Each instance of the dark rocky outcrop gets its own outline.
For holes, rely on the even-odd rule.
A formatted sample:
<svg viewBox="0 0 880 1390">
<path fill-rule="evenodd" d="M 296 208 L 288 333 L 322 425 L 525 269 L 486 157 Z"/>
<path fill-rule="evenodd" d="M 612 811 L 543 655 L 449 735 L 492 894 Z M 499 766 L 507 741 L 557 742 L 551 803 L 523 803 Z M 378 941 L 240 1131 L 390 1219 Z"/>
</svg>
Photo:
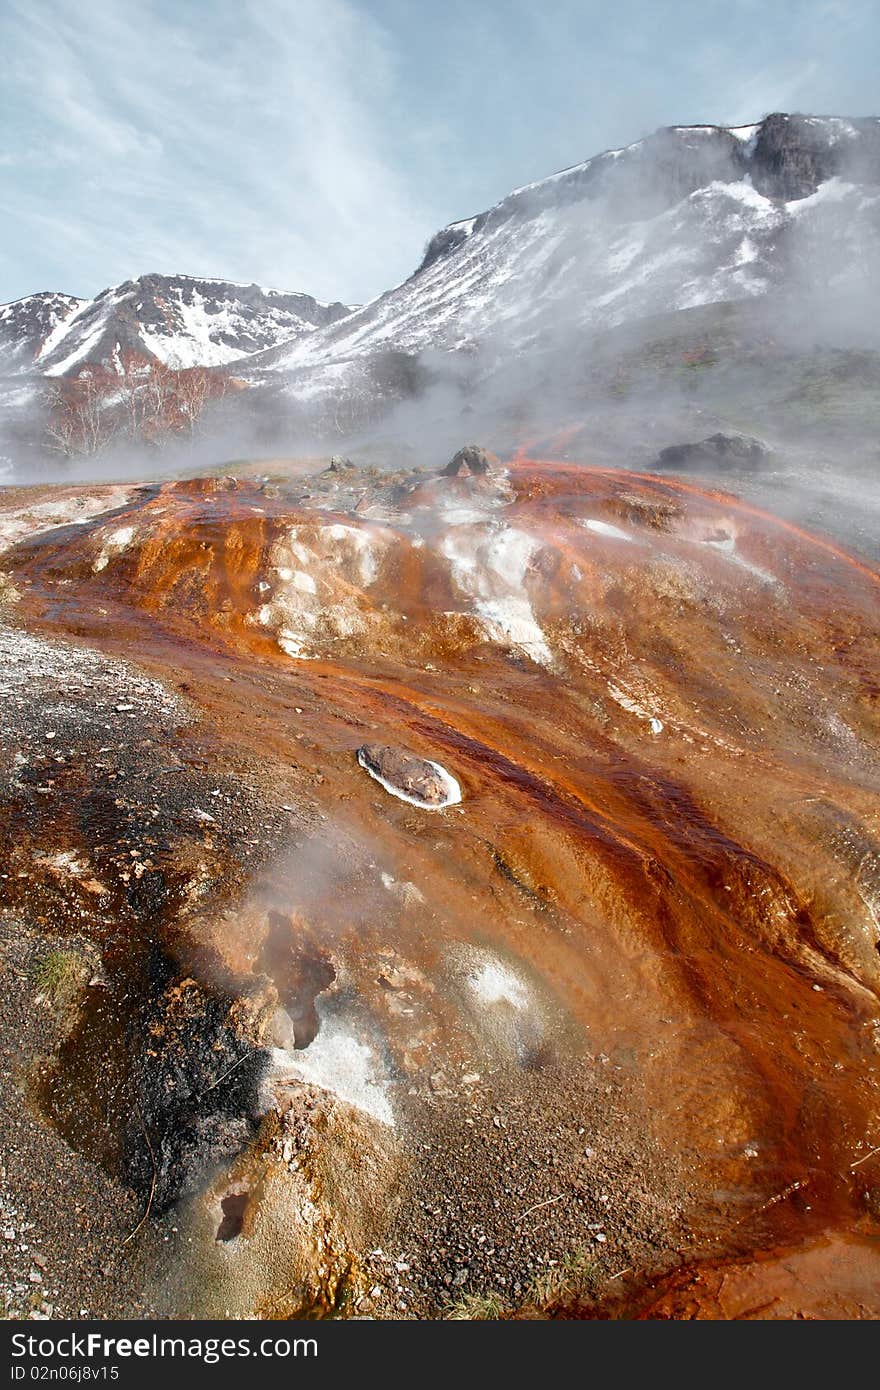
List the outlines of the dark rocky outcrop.
<svg viewBox="0 0 880 1390">
<path fill-rule="evenodd" d="M 770 450 L 760 441 L 749 436 L 740 434 L 725 434 L 719 432 L 701 441 L 670 445 L 660 451 L 654 467 L 658 469 L 686 470 L 690 468 L 703 468 L 708 466 L 757 468 L 770 458 Z"/>
<path fill-rule="evenodd" d="M 246 1007 L 235 997 L 209 991 L 191 978 L 172 980 L 154 1000 L 147 1002 L 146 1014 L 130 1043 L 132 1113 L 128 1127 L 126 1165 L 129 1179 L 138 1190 L 152 1196 L 152 1209 L 161 1213 L 182 1196 L 197 1190 L 216 1168 L 237 1155 L 254 1135 L 260 1116 L 259 1091 L 268 1053 L 253 1044 Z"/>
<path fill-rule="evenodd" d="M 876 119 L 839 121 L 832 118 L 813 118 L 795 114 L 774 113 L 765 118 L 758 130 L 749 168 L 755 188 L 766 196 L 786 201 L 801 199 L 815 192 L 822 182 L 836 176 L 850 176 L 871 182 L 880 181 L 880 123 Z"/>
<path fill-rule="evenodd" d="M 437 261 L 442 259 L 454 252 L 472 233 L 480 231 L 489 214 L 484 213 L 471 220 L 466 220 L 443 228 L 432 237 L 426 246 L 422 261 L 415 273 L 425 270 Z"/>
<path fill-rule="evenodd" d="M 464 477 L 486 474 L 490 469 L 493 457 L 481 446 L 470 444 L 460 449 L 446 466 L 443 471 L 444 476 L 457 477 Z"/>
</svg>

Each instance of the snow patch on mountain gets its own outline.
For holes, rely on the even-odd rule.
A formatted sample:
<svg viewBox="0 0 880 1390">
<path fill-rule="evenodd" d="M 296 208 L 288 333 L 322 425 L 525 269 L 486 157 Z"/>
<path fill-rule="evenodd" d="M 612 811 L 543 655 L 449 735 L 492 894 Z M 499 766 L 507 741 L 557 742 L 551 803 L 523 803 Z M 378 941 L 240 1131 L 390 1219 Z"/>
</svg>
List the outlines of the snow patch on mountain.
<svg viewBox="0 0 880 1390">
<path fill-rule="evenodd" d="M 487 211 L 451 222 L 431 239 L 419 267 L 408 279 L 362 307 L 321 302 L 307 295 L 205 277 L 154 274 L 110 288 L 90 301 L 43 294 L 0 308 L 0 370 L 66 375 L 91 362 L 117 366 L 129 354 L 175 366 L 229 366 L 250 385 L 277 385 L 318 414 L 346 397 L 395 398 L 394 355 L 475 351 L 519 355 L 658 314 L 762 296 L 789 282 L 798 288 L 818 250 L 837 272 L 862 263 L 880 234 L 880 118 L 808 117 L 777 112 L 752 125 L 671 127 L 521 186 Z"/>
<path fill-rule="evenodd" d="M 224 366 L 283 342 L 291 341 L 347 316 L 351 308 L 340 303 L 328 304 L 311 296 L 216 279 L 152 274 L 107 289 L 90 301 L 55 295 L 58 305 L 33 304 L 54 297 L 36 296 L 0 310 L 0 358 L 11 337 L 14 345 L 27 331 L 33 351 L 24 354 L 23 368 L 41 370 L 48 376 L 64 376 L 90 362 L 116 369 L 127 354 L 137 359 L 156 360 L 174 368 Z"/>
<path fill-rule="evenodd" d="M 672 128 L 519 187 L 489 211 L 451 223 L 432 238 L 419 269 L 409 279 L 341 321 L 249 359 L 243 375 L 258 382 L 262 373 L 283 374 L 290 394 L 316 404 L 324 394 L 364 390 L 364 361 L 388 352 L 465 351 L 483 348 L 519 353 L 577 334 L 605 330 L 642 318 L 714 303 L 760 297 L 785 282 L 792 268 L 788 233 L 795 222 L 810 224 L 828 198 L 840 203 L 850 246 L 860 237 L 878 239 L 874 191 L 880 180 L 880 121 L 772 116 L 759 123 L 727 128 L 712 125 Z"/>
<path fill-rule="evenodd" d="M 7 372 L 25 372 L 33 370 L 35 365 L 60 339 L 87 301 L 64 294 L 46 292 L 27 296 L 11 303 L 0 306 L 0 369 Z"/>
</svg>

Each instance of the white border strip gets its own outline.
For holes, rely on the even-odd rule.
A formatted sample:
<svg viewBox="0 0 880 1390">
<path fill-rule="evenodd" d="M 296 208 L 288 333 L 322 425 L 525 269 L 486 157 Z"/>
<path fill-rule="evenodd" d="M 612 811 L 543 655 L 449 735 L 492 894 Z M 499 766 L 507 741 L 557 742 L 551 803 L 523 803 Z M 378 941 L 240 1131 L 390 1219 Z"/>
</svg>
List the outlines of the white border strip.
<svg viewBox="0 0 880 1390">
<path fill-rule="evenodd" d="M 462 796 L 460 785 L 456 779 L 439 764 L 429 759 L 424 760 L 437 773 L 444 785 L 446 792 L 445 800 L 435 803 L 429 803 L 413 797 L 395 786 L 370 767 L 364 758 L 362 752 L 358 750 L 357 759 L 360 766 L 389 793 L 407 803 L 426 810 L 439 810 L 461 802 Z"/>
</svg>

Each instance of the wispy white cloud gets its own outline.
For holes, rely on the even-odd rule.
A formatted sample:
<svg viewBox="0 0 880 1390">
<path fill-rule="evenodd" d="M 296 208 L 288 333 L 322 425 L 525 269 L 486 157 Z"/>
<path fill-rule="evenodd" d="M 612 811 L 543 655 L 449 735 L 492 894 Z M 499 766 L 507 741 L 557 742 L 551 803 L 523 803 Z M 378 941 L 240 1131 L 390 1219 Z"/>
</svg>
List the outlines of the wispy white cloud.
<svg viewBox="0 0 880 1390">
<path fill-rule="evenodd" d="M 407 272 L 432 222 L 415 204 L 395 166 L 395 152 L 380 115 L 395 78 L 392 48 L 377 22 L 345 0 L 267 0 L 182 6 L 173 11 L 155 2 L 133 6 L 125 0 L 93 0 L 85 7 L 66 0 L 6 0 L 4 50 L 15 55 L 8 81 L 32 159 L 33 178 L 16 185 L 10 211 L 27 233 L 69 238 L 75 224 L 84 230 L 69 246 L 68 264 L 102 283 L 153 268 L 253 277 L 331 297 L 357 297 L 385 288 L 390 264 Z M 0 159 L 17 160 L 17 149 L 7 147 Z"/>
</svg>

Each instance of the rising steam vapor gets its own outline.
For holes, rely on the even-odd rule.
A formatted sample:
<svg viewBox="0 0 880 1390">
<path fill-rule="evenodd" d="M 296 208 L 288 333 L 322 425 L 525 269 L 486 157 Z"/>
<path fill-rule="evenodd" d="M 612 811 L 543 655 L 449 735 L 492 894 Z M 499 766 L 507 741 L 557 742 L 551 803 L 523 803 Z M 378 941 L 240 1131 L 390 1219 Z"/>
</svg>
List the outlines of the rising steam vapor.
<svg viewBox="0 0 880 1390">
<path fill-rule="evenodd" d="M 725 431 L 759 437 L 768 448 L 762 468 L 704 467 L 704 476 L 872 552 L 877 543 L 876 392 L 880 377 L 880 195 L 874 123 L 852 124 L 771 117 L 759 129 L 667 131 L 513 194 L 488 213 L 437 234 L 417 275 L 366 309 L 284 346 L 241 361 L 245 389 L 210 405 L 194 438 L 164 440 L 161 447 L 114 442 L 88 460 L 52 457 L 34 444 L 39 432 L 38 393 L 20 381 L 7 391 L 7 482 L 170 476 L 253 460 L 322 457 L 337 451 L 379 468 L 439 467 L 469 438 L 483 442 L 502 458 L 523 446 L 609 466 L 651 468 L 662 448 Z M 758 138 L 768 147 L 761 164 L 753 153 Z M 775 169 L 777 146 L 788 161 Z"/>
</svg>

